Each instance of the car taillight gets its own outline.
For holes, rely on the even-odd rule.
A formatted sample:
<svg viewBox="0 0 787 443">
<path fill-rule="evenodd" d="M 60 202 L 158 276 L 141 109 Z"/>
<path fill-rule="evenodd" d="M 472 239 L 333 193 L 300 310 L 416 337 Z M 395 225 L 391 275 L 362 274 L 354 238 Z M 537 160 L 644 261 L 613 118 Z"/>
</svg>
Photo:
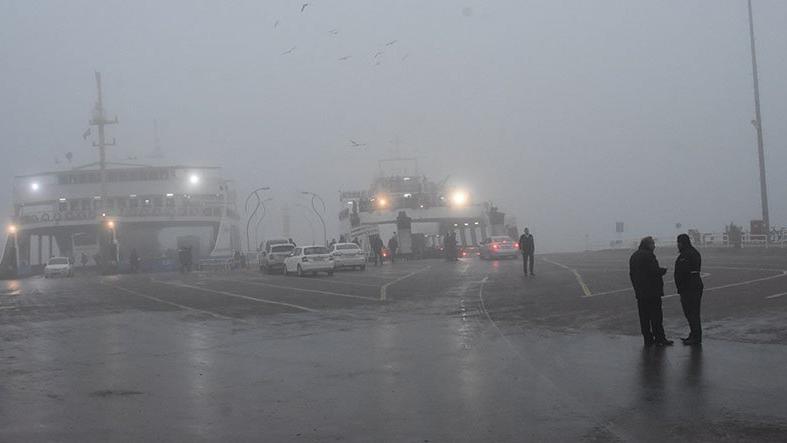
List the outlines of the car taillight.
<svg viewBox="0 0 787 443">
<path fill-rule="evenodd" d="M 493 247 L 493 249 L 497 250 L 498 248 L 499 250 L 499 246 L 498 244 L 494 244 Z"/>
<path fill-rule="evenodd" d="M 519 244 L 518 243 L 514 243 L 514 248 L 517 249 L 519 248 Z"/>
</svg>

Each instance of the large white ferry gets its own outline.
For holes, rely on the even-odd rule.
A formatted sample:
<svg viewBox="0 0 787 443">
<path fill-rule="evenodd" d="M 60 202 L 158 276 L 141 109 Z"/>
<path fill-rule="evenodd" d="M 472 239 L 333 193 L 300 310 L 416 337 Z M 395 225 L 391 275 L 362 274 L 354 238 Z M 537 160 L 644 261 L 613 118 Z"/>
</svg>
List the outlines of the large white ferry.
<svg viewBox="0 0 787 443">
<path fill-rule="evenodd" d="M 118 122 L 105 119 L 101 100 L 100 77 L 97 73 L 99 97 L 91 124 L 98 128 L 98 140 L 95 144 L 100 154 L 99 162 L 63 170 L 16 176 L 14 180 L 13 201 L 13 214 L 0 266 L 4 275 L 21 275 L 38 271 L 52 255 L 70 257 L 79 265 L 86 259 L 88 266 L 99 264 L 122 268 L 133 251 L 148 268 L 175 262 L 179 248 L 190 248 L 194 259 L 212 256 L 228 256 L 240 248 L 239 219 L 233 182 L 222 176 L 220 167 L 211 166 L 173 165 L 162 166 L 105 162 L 104 148 L 112 143 L 105 141 L 104 126 Z"/>
<path fill-rule="evenodd" d="M 416 159 L 408 158 L 380 160 L 379 174 L 368 190 L 341 192 L 340 198 L 344 206 L 339 215 L 340 231 L 346 241 L 359 241 L 368 251 L 370 239 L 378 235 L 385 243 L 392 237 L 396 236 L 400 254 L 418 257 L 439 254 L 446 234 L 453 233 L 457 234 L 458 245 L 465 248 L 478 246 L 480 241 L 494 235 L 508 235 L 514 238 L 518 236 L 515 218 L 502 212 L 488 201 L 474 201 L 472 193 L 467 190 L 447 184 L 448 179 L 439 183 L 433 182 L 419 173 Z"/>
</svg>

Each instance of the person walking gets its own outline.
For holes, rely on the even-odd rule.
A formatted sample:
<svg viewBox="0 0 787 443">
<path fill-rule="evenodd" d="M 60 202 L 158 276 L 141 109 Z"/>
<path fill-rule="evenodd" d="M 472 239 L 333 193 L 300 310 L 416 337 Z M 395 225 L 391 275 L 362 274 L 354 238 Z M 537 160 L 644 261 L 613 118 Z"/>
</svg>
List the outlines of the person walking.
<svg viewBox="0 0 787 443">
<path fill-rule="evenodd" d="M 704 287 L 701 277 L 701 254 L 692 246 L 690 238 L 687 234 L 681 234 L 676 238 L 679 251 L 679 255 L 676 260 L 674 274 L 675 282 L 680 298 L 683 312 L 689 324 L 690 332 L 687 338 L 682 339 L 684 345 L 700 345 L 702 340 L 700 313 L 701 300 Z"/>
<path fill-rule="evenodd" d="M 375 266 L 378 266 L 378 260 L 380 265 L 384 264 L 383 263 L 383 243 L 379 236 L 377 235 L 372 237 L 371 243 L 371 247 L 374 255 Z"/>
<path fill-rule="evenodd" d="M 526 226 L 523 233 L 520 237 L 519 242 L 519 248 L 521 252 L 523 260 L 523 267 L 524 275 L 528 277 L 528 269 L 531 276 L 534 276 L 534 237 Z"/>
<path fill-rule="evenodd" d="M 666 272 L 667 268 L 661 268 L 654 253 L 655 247 L 655 240 L 649 236 L 641 240 L 638 250 L 633 253 L 629 260 L 630 278 L 636 295 L 641 330 L 644 340 L 644 346 L 649 347 L 654 345 L 661 346 L 671 346 L 674 342 L 667 339 L 663 327 L 662 298 L 664 294 L 663 289 L 663 276 Z"/>
<path fill-rule="evenodd" d="M 394 233 L 392 237 L 389 239 L 388 244 L 389 255 L 390 254 L 391 263 L 394 263 L 398 247 L 398 242 L 396 238 L 396 233 Z"/>
<path fill-rule="evenodd" d="M 131 273 L 137 273 L 139 268 L 139 262 L 140 260 L 137 252 L 135 248 L 133 248 L 130 254 L 129 260 Z"/>
</svg>

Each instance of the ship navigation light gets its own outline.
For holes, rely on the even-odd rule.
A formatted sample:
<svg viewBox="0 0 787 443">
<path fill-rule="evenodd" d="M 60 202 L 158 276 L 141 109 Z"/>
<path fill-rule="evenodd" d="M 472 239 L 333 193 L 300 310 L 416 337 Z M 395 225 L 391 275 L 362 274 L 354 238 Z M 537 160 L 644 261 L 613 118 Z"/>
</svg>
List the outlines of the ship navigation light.
<svg viewBox="0 0 787 443">
<path fill-rule="evenodd" d="M 9 234 L 13 235 L 16 234 L 18 229 L 16 225 L 12 224 L 10 225 L 9 225 L 7 229 Z"/>
<path fill-rule="evenodd" d="M 37 182 L 32 182 L 30 185 L 31 190 L 35 192 L 37 192 L 40 188 L 40 184 Z"/>
<path fill-rule="evenodd" d="M 191 174 L 189 177 L 189 182 L 191 185 L 195 185 L 199 184 L 200 180 L 200 176 L 196 174 Z"/>
</svg>

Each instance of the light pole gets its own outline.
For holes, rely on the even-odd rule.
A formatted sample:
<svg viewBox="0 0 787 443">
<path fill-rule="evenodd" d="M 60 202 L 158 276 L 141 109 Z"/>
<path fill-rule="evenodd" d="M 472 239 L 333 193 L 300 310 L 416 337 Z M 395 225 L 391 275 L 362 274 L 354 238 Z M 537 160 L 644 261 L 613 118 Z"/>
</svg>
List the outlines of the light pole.
<svg viewBox="0 0 787 443">
<path fill-rule="evenodd" d="M 303 215 L 304 219 L 308 222 L 310 228 L 312 243 L 313 244 L 315 243 L 314 228 L 313 222 L 311 220 L 305 212 Z M 308 208 L 300 204 L 296 204 L 296 206 L 308 212 Z"/>
<path fill-rule="evenodd" d="M 259 241 L 258 236 L 260 227 L 267 214 L 267 209 L 264 203 L 274 200 L 270 197 L 262 200 L 261 204 L 263 211 L 261 216 L 258 220 L 256 224 L 255 231 L 255 248 L 259 248 Z"/>
<path fill-rule="evenodd" d="M 748 17 L 749 21 L 751 56 L 752 62 L 753 84 L 755 107 L 755 119 L 752 123 L 755 127 L 757 135 L 757 142 L 759 163 L 761 196 L 762 217 L 766 236 L 766 244 L 770 237 L 770 229 L 765 164 L 762 119 L 760 107 L 758 71 L 757 66 L 753 17 L 751 0 L 748 0 Z"/>
<path fill-rule="evenodd" d="M 245 211 L 248 216 L 248 203 L 252 196 L 255 196 L 257 199 L 257 205 L 252 213 L 247 220 L 246 230 L 247 250 L 251 249 L 250 248 L 250 237 L 249 230 L 251 221 L 254 217 L 262 202 L 262 200 L 258 193 L 262 191 L 270 190 L 270 187 L 260 187 L 254 190 L 247 196 L 244 207 Z"/>
<path fill-rule="evenodd" d="M 324 214 L 326 211 L 326 207 L 324 202 L 320 196 L 315 193 L 307 191 L 301 191 L 301 194 L 307 195 L 311 195 L 311 201 L 312 209 L 319 219 L 321 223 L 323 228 L 324 240 L 323 244 L 327 244 L 327 231 L 325 223 L 323 218 L 317 210 L 315 206 L 315 198 L 319 200 L 322 206 Z"/>
</svg>

